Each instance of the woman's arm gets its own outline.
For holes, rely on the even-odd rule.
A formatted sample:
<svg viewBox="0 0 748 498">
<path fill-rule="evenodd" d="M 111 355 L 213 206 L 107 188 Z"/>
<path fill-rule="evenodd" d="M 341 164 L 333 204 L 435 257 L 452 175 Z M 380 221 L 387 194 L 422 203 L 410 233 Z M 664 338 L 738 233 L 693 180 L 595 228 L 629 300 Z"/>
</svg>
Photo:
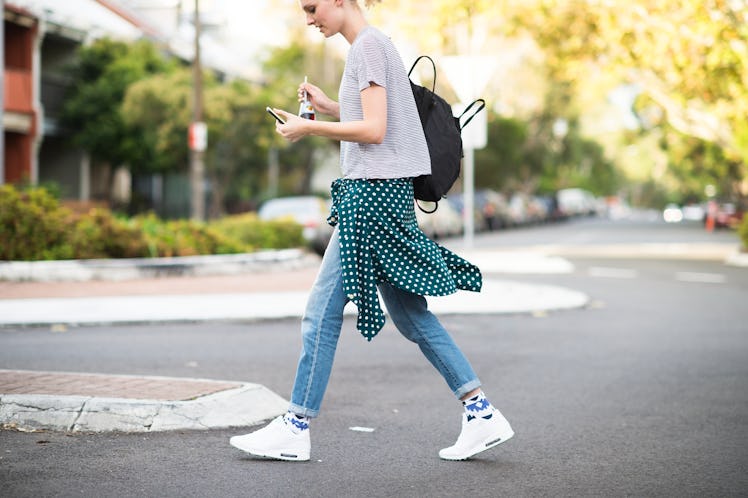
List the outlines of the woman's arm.
<svg viewBox="0 0 748 498">
<path fill-rule="evenodd" d="M 303 119 L 282 110 L 277 110 L 286 120 L 286 124 L 276 124 L 276 131 L 290 141 L 294 142 L 308 135 L 322 136 L 336 140 L 372 144 L 378 144 L 382 142 L 386 133 L 387 123 L 387 103 L 386 88 L 373 84 L 361 92 L 361 97 L 363 113 L 363 120 L 346 122 L 329 122 Z"/>
</svg>

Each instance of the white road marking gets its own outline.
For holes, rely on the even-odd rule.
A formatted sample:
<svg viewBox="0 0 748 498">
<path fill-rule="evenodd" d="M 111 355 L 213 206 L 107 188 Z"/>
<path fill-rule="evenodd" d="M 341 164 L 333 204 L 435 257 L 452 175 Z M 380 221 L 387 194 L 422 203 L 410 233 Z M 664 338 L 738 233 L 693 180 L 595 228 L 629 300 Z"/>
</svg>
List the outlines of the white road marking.
<svg viewBox="0 0 748 498">
<path fill-rule="evenodd" d="M 703 283 L 724 283 L 728 280 L 725 275 L 716 273 L 683 272 L 676 272 L 675 277 L 676 280 L 684 282 Z"/>
<path fill-rule="evenodd" d="M 620 268 L 598 267 L 590 267 L 588 270 L 588 274 L 592 277 L 607 278 L 630 279 L 638 277 L 638 273 L 636 270 Z"/>
</svg>

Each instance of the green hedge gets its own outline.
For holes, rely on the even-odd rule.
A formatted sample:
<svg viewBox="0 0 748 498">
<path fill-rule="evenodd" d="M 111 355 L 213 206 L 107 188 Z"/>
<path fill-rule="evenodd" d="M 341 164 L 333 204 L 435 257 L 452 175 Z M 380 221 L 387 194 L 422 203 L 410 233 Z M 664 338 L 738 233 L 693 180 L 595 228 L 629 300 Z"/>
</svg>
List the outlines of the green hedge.
<svg viewBox="0 0 748 498">
<path fill-rule="evenodd" d="M 738 228 L 738 233 L 740 238 L 742 242 L 742 250 L 748 253 L 748 214 L 745 214 Z"/>
<path fill-rule="evenodd" d="M 10 185 L 0 185 L 0 259 L 9 260 L 28 260 L 67 259 L 75 256 L 69 241 L 69 234 L 72 213 L 68 210 L 60 207 L 56 199 L 43 189 L 34 189 L 23 192 L 18 191 Z"/>
<path fill-rule="evenodd" d="M 207 223 L 184 220 L 164 221 L 152 214 L 128 218 L 119 217 L 107 209 L 95 208 L 84 214 L 76 214 L 63 206 L 43 187 L 20 191 L 9 185 L 0 185 L 0 260 L 39 260 L 152 257 L 242 253 L 261 249 L 299 247 L 303 245 L 302 226 L 291 222 L 262 222 L 253 214 L 238 215 Z"/>
<path fill-rule="evenodd" d="M 294 222 L 285 220 L 269 221 L 261 221 L 254 212 L 226 217 L 211 223 L 214 228 L 225 235 L 241 242 L 251 247 L 260 248 L 283 248 L 300 246 L 304 245 L 301 226 Z"/>
</svg>

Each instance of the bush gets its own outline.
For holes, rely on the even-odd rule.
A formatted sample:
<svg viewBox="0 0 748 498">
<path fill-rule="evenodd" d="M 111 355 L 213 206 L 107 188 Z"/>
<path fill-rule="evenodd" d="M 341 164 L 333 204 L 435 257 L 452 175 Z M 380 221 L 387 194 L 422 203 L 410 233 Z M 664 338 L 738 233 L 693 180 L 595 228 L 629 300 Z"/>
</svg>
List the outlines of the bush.
<svg viewBox="0 0 748 498">
<path fill-rule="evenodd" d="M 72 223 L 72 215 L 70 211 L 60 206 L 58 201 L 45 189 L 39 188 L 21 192 L 9 185 L 0 185 L 0 260 L 40 260 L 63 259 L 73 257 L 73 249 L 67 242 Z"/>
<path fill-rule="evenodd" d="M 159 257 L 242 253 L 264 248 L 286 248 L 303 246 L 302 227 L 293 221 L 260 221 L 254 213 L 227 217 L 207 224 L 190 220 L 163 221 L 152 213 L 129 219 L 118 217 L 106 208 L 94 208 L 83 214 L 76 214 L 61 206 L 56 198 L 42 187 L 21 192 L 9 185 L 1 185 L 0 190 L 0 260 L 30 260 Z"/>
<path fill-rule="evenodd" d="M 136 217 L 133 221 L 138 230 L 143 234 L 148 250 L 148 256 L 157 257 L 187 256 L 205 254 L 229 254 L 252 251 L 251 247 L 239 240 L 234 239 L 207 225 L 190 220 L 180 220 L 164 222 L 152 214 Z"/>
<path fill-rule="evenodd" d="M 211 224 L 217 230 L 230 238 L 240 241 L 250 247 L 257 248 L 277 249 L 303 246 L 302 226 L 290 220 L 265 221 L 260 220 L 254 212 L 239 215 L 229 216 L 216 221 Z"/>
<path fill-rule="evenodd" d="M 69 242 L 73 249 L 73 257 L 77 259 L 104 258 L 131 258 L 148 256 L 148 246 L 142 231 L 126 220 L 117 218 L 108 209 L 94 208 L 84 215 L 80 215 L 70 233 Z"/>
<path fill-rule="evenodd" d="M 738 228 L 738 232 L 740 239 L 742 242 L 742 250 L 748 253 L 748 214 L 745 214 Z"/>
</svg>

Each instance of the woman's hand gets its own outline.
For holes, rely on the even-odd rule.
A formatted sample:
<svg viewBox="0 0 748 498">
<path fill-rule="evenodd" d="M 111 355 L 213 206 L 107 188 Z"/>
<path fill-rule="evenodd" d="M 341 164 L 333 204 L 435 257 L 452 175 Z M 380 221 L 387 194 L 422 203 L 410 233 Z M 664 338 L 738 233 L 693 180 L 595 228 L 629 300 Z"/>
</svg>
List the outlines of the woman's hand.
<svg viewBox="0 0 748 498">
<path fill-rule="evenodd" d="M 309 100 L 316 112 L 330 116 L 338 120 L 340 119 L 340 108 L 338 102 L 331 99 L 318 87 L 309 83 L 300 83 L 298 90 L 298 98 L 300 102 L 303 100 L 305 90 Z"/>
<path fill-rule="evenodd" d="M 285 124 L 282 124 L 276 121 L 276 132 L 291 142 L 296 142 L 305 136 L 309 134 L 308 126 L 309 120 L 304 119 L 280 109 L 272 109 L 285 120 Z"/>
</svg>

